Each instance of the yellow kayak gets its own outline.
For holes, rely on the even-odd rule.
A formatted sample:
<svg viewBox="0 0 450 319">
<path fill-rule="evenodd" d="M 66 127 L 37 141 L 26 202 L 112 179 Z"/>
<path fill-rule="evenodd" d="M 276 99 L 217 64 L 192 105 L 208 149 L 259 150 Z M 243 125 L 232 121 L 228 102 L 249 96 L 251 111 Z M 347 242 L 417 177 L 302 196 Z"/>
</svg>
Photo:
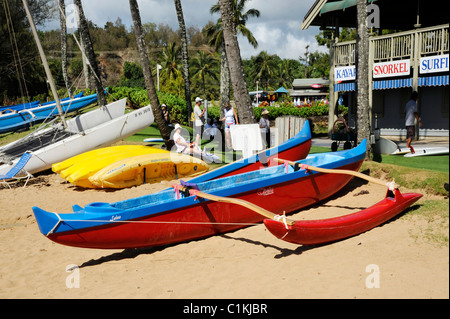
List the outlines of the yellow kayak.
<svg viewBox="0 0 450 319">
<path fill-rule="evenodd" d="M 106 147 L 93 150 L 74 156 L 63 161 L 58 163 L 53 164 L 52 167 L 53 172 L 58 173 L 58 174 L 62 171 L 75 164 L 88 158 L 95 158 L 95 157 L 103 154 L 107 154 L 115 152 L 121 152 L 129 150 L 144 148 L 148 148 L 147 146 L 141 145 L 120 145 L 118 146 Z"/>
<path fill-rule="evenodd" d="M 207 171 L 210 167 L 205 162 L 197 158 L 184 154 L 172 153 L 159 153 L 135 156 L 118 161 L 100 170 L 89 178 L 90 182 L 97 187 L 102 188 L 123 188 L 140 185 L 144 183 L 153 183 L 165 180 L 177 179 L 202 173 Z"/>
<path fill-rule="evenodd" d="M 168 151 L 142 145 L 122 145 L 120 146 L 108 147 L 95 150 L 78 155 L 60 163 L 54 164 L 52 168 L 55 172 L 60 173 L 61 177 L 78 186 L 91 188 L 93 187 L 88 178 L 101 169 L 119 160 L 129 157 L 146 154 L 159 153 L 168 153 Z"/>
</svg>

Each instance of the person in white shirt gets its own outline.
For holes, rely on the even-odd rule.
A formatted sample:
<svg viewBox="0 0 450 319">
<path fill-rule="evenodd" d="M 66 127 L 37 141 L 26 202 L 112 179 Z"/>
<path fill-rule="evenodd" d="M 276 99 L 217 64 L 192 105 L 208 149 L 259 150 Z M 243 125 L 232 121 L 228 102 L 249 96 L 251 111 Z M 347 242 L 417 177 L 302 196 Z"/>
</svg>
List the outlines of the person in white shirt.
<svg viewBox="0 0 450 319">
<path fill-rule="evenodd" d="M 406 135 L 407 141 L 407 147 L 410 148 L 412 154 L 416 153 L 415 152 L 414 149 L 411 145 L 411 141 L 415 136 L 415 120 L 416 118 L 418 122 L 420 127 L 422 127 L 422 124 L 421 119 L 418 114 L 417 105 L 416 101 L 417 101 L 418 94 L 415 90 L 411 96 L 411 100 L 407 102 L 406 107 L 405 125 L 407 133 Z"/>
<path fill-rule="evenodd" d="M 203 116 L 206 110 L 206 106 L 202 111 L 200 108 L 201 102 L 203 101 L 200 97 L 196 97 L 195 101 L 194 112 L 194 126 L 195 142 L 197 146 L 200 146 L 200 140 L 202 132 L 203 120 Z"/>
<path fill-rule="evenodd" d="M 230 129 L 231 126 L 239 124 L 237 115 L 234 109 L 229 102 L 228 102 L 225 107 L 224 113 L 224 117 L 220 119 L 221 122 L 225 121 L 225 129 L 226 145 L 227 149 L 232 149 L 232 145 Z"/>
<path fill-rule="evenodd" d="M 179 123 L 175 124 L 175 132 L 173 136 L 173 138 L 176 148 L 176 152 L 180 153 L 189 154 L 201 154 L 201 153 L 195 146 L 194 148 L 194 143 L 191 143 L 187 142 L 181 134 L 181 130 L 182 128 Z"/>
<path fill-rule="evenodd" d="M 262 138 L 266 145 L 266 148 L 270 148 L 270 122 L 268 118 L 269 111 L 266 109 L 264 109 L 261 114 L 262 115 L 260 119 L 259 125 L 261 133 Z"/>
</svg>

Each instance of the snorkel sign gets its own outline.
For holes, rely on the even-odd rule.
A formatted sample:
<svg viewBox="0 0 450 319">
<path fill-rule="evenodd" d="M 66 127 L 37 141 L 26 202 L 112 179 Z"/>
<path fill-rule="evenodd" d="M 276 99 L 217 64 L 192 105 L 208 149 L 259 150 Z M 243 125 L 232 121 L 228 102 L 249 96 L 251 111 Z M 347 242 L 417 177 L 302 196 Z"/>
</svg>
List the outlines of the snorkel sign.
<svg viewBox="0 0 450 319">
<path fill-rule="evenodd" d="M 373 78 L 393 77 L 398 76 L 404 76 L 410 74 L 410 60 L 400 60 L 398 61 L 392 61 L 380 63 L 375 63 L 373 67 Z"/>
</svg>

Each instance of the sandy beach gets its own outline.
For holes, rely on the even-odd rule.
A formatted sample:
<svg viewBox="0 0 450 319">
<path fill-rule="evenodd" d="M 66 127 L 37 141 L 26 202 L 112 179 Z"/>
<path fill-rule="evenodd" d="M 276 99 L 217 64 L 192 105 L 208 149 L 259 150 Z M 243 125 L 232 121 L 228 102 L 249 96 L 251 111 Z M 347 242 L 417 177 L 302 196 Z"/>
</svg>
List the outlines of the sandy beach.
<svg viewBox="0 0 450 319">
<path fill-rule="evenodd" d="M 67 247 L 52 242 L 40 233 L 30 207 L 35 206 L 54 212 L 70 212 L 73 204 L 83 205 L 96 201 L 112 202 L 151 193 L 166 188 L 171 182 L 136 187 L 113 191 L 81 189 L 69 184 L 58 175 L 48 172 L 24 188 L 0 189 L 0 298 L 165 298 L 169 299 L 212 298 L 276 298 L 449 298 L 449 247 L 431 243 L 423 239 L 420 232 L 426 225 L 427 221 L 417 216 L 410 217 L 403 215 L 377 228 L 352 238 L 321 246 L 299 246 L 279 240 L 272 235 L 260 224 L 226 234 L 166 247 L 130 250 L 98 250 Z M 321 218 L 357 211 L 376 203 L 384 197 L 386 190 L 381 186 L 353 180 L 333 198 L 319 205 L 293 215 L 292 219 Z M 430 197 L 426 194 L 417 204 Z"/>
</svg>

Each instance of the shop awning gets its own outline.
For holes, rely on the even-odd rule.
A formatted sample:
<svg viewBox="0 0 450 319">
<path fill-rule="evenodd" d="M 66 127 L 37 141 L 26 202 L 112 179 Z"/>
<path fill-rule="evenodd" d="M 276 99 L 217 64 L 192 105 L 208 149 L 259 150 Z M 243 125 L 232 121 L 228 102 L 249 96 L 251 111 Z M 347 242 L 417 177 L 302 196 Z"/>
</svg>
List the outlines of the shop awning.
<svg viewBox="0 0 450 319">
<path fill-rule="evenodd" d="M 288 91 L 283 87 L 281 87 L 277 89 L 274 93 L 288 93 Z"/>
<path fill-rule="evenodd" d="M 351 7 L 356 6 L 356 0 L 344 0 L 340 1 L 330 2 L 325 3 L 320 11 L 320 14 L 322 14 L 333 11 L 345 10 L 347 8 Z M 369 4 L 374 2 L 377 0 L 368 0 L 367 3 Z"/>
<path fill-rule="evenodd" d="M 405 79 L 395 79 L 385 80 L 373 81 L 373 89 L 376 90 L 391 89 L 408 87 L 412 87 L 413 82 L 413 78 L 407 78 Z M 439 76 L 419 77 L 418 82 L 418 86 L 442 86 L 449 85 L 449 75 L 441 75 Z M 347 82 L 345 83 L 334 84 L 334 88 L 335 92 L 346 91 L 355 91 L 355 82 Z"/>
<path fill-rule="evenodd" d="M 420 77 L 418 80 L 418 86 L 440 86 L 449 85 L 449 75 L 441 75 L 439 76 L 434 76 L 424 77 Z"/>
<path fill-rule="evenodd" d="M 407 78 L 405 79 L 395 79 L 385 80 L 373 81 L 373 88 L 374 90 L 381 89 L 391 89 L 408 87 L 412 87 L 412 78 Z"/>
<path fill-rule="evenodd" d="M 385 80 L 373 81 L 373 89 L 376 90 L 387 89 L 391 89 L 407 87 L 411 87 L 412 85 L 412 78 L 409 78 L 405 79 L 393 79 Z M 334 88 L 336 92 L 343 91 L 355 91 L 355 82 L 345 82 L 347 83 L 343 83 L 335 84 Z"/>
<path fill-rule="evenodd" d="M 335 92 L 344 91 L 355 91 L 355 82 L 348 82 L 344 83 L 339 83 L 334 85 L 334 90 Z"/>
</svg>

